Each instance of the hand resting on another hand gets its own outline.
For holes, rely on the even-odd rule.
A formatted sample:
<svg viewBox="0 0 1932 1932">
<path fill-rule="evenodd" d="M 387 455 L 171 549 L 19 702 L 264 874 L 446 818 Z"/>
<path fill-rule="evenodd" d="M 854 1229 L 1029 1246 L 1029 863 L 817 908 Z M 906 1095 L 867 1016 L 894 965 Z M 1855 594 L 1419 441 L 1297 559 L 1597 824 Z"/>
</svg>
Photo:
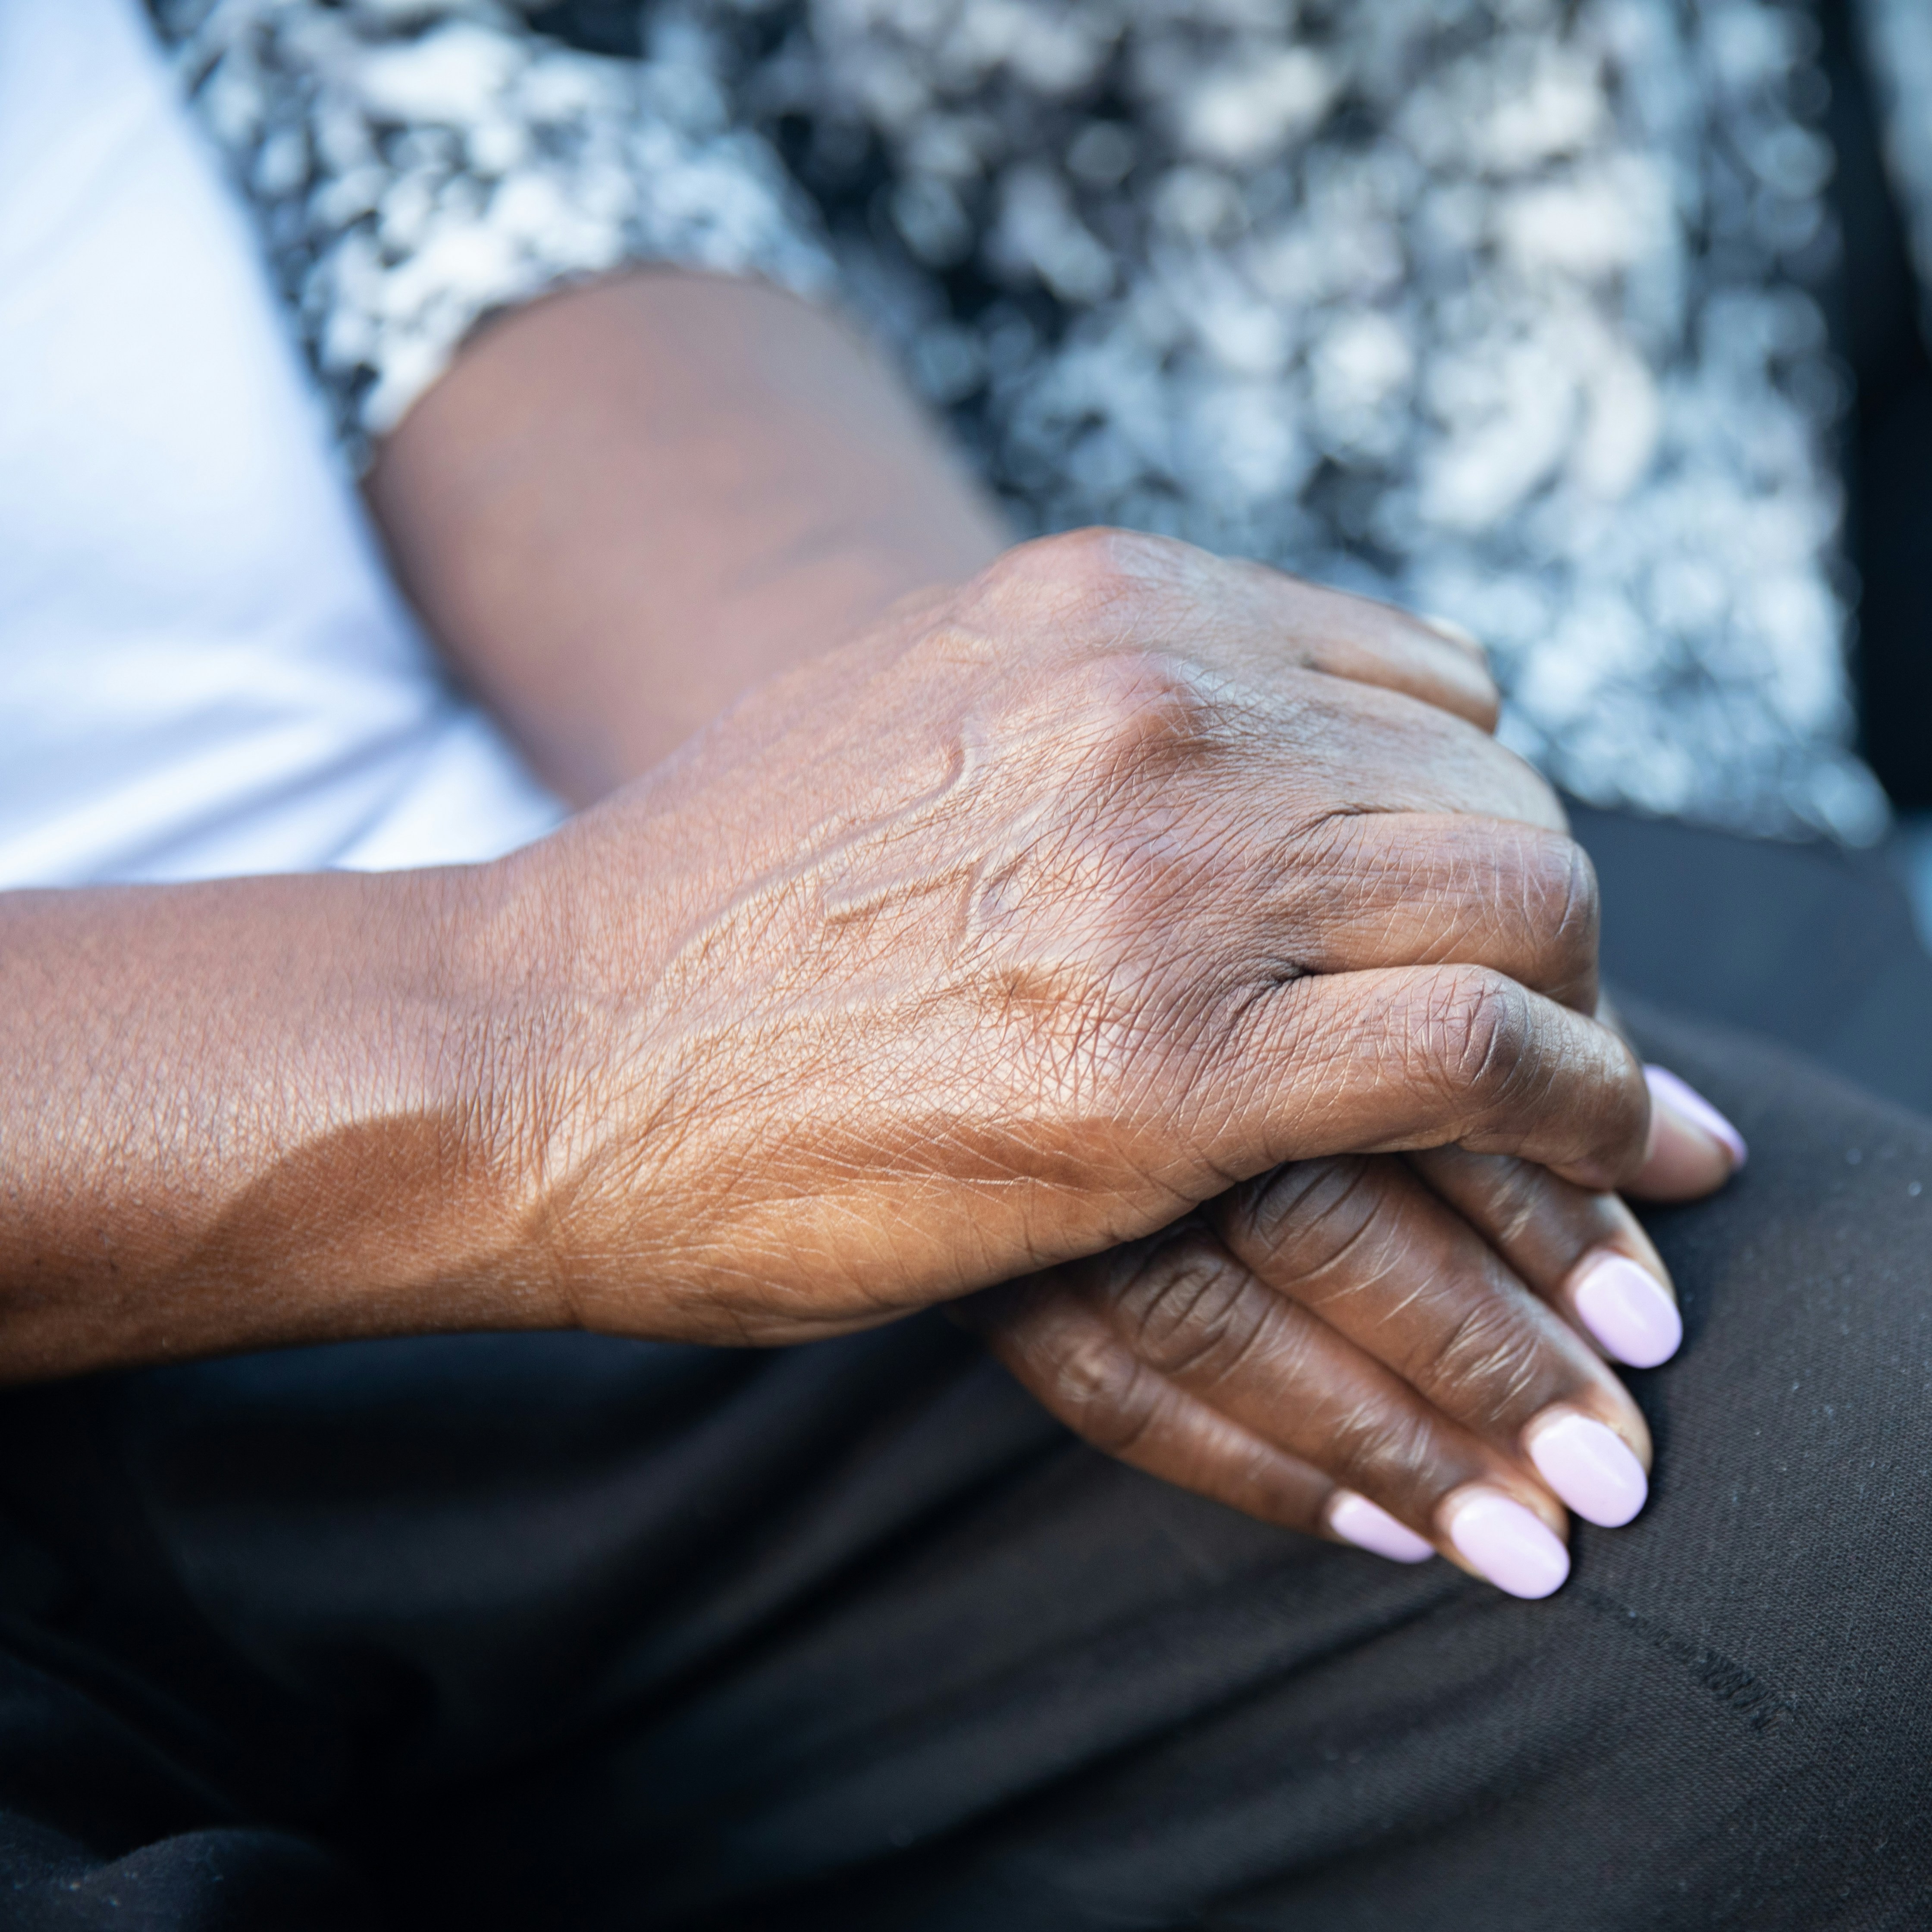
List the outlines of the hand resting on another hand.
<svg viewBox="0 0 1932 1932">
<path fill-rule="evenodd" d="M 498 1150 L 570 1318 L 594 1328 L 705 1340 L 782 1342 L 837 1332 L 1157 1234 L 1243 1180 L 1320 1155 L 1446 1145 L 1522 1156 L 1592 1189 L 1629 1179 L 1643 1161 L 1648 1096 L 1628 1048 L 1596 1021 L 1594 878 L 1543 782 L 1487 735 L 1494 694 L 1472 656 L 1400 614 L 1157 539 L 1099 531 L 1020 547 L 966 586 L 911 600 L 864 638 L 756 690 L 677 756 L 506 866 L 489 953 L 521 968 L 491 1004 L 525 1022 L 498 1033 L 511 1120 L 543 1128 Z"/>
<path fill-rule="evenodd" d="M 1568 1576 L 1566 1506 L 1600 1526 L 1622 1526 L 1642 1508 L 1652 1450 L 1642 1415 L 1601 1358 L 1653 1367 L 1674 1353 L 1682 1331 L 1668 1274 L 1634 1217 L 1615 1196 L 1580 1189 L 1534 1162 L 1447 1147 L 1407 1156 L 1354 1156 L 1290 1163 L 1199 1208 L 1153 1237 L 968 1298 L 953 1310 L 1054 1413 L 1094 1444 L 1138 1467 L 1270 1521 L 1352 1542 L 1402 1562 L 1442 1552 L 1519 1596 L 1546 1595 Z M 1667 1071 L 1648 1069 L 1653 1105 L 1646 1159 L 1626 1191 L 1654 1200 L 1694 1198 L 1721 1184 L 1744 1154 L 1734 1130 Z"/>
</svg>

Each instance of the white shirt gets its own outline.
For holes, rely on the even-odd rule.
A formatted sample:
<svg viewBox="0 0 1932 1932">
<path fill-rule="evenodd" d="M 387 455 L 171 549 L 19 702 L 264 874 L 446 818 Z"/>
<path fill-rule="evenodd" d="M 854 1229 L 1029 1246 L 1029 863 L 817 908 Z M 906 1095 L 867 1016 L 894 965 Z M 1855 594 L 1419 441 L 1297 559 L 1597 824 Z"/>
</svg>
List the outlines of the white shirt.
<svg viewBox="0 0 1932 1932">
<path fill-rule="evenodd" d="M 134 0 L 0 0 L 0 888 L 334 868 L 382 868 L 484 860 L 539 836 L 562 815 L 483 711 L 452 684 L 388 580 L 353 490 L 297 363 L 254 240 L 184 110 Z"/>
</svg>

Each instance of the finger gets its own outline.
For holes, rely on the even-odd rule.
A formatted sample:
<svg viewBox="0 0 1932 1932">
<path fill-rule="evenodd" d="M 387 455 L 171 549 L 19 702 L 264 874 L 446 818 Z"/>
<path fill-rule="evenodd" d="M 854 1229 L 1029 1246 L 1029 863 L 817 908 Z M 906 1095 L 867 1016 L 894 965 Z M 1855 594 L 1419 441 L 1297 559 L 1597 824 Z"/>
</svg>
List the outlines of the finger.
<svg viewBox="0 0 1932 1932">
<path fill-rule="evenodd" d="M 1005 1286 L 968 1298 L 949 1309 L 956 1322 L 982 1336 L 991 1352 L 1050 1412 L 1094 1447 L 1138 1468 L 1262 1520 L 1308 1534 L 1323 1534 L 1336 1486 L 1315 1467 L 1228 1418 L 1135 1357 L 1120 1335 L 1094 1306 L 1055 1274 Z"/>
<path fill-rule="evenodd" d="M 1277 904 L 1258 892 L 1250 899 L 1296 932 L 1295 964 L 1310 973 L 1325 974 L 1415 964 L 1460 964 L 1485 966 L 1583 1013 L 1596 1010 L 1599 903 L 1595 871 L 1583 849 L 1565 835 L 1518 822 L 1468 817 L 1400 813 L 1353 815 L 1334 820 L 1318 848 L 1303 847 L 1292 868 L 1283 868 Z"/>
<path fill-rule="evenodd" d="M 1652 1446 L 1642 1415 L 1617 1379 L 1573 1328 L 1517 1276 L 1488 1241 L 1399 1162 L 1383 1156 L 1298 1162 L 1234 1190 L 1214 1208 L 1213 1222 L 1231 1252 L 1268 1286 L 1311 1311 L 1402 1379 L 1437 1411 L 1534 1472 L 1571 1508 L 1594 1523 L 1617 1527 L 1634 1517 L 1646 1499 Z"/>
<path fill-rule="evenodd" d="M 1649 1096 L 1635 1058 L 1620 1037 L 1588 1018 L 1484 968 L 1454 966 L 1349 973 L 1206 989 L 1214 1005 L 1204 1052 L 1180 1060 L 1202 1153 L 1231 1180 L 1244 1179 L 1289 1160 L 1333 1154 L 1413 1149 L 1452 1144 L 1534 1160 L 1588 1188 L 1614 1188 L 1640 1169 L 1647 1142 Z"/>
<path fill-rule="evenodd" d="M 1361 1495 L 1340 1487 L 1310 1462 L 1288 1454 L 1187 1393 L 1138 1360 L 1103 1316 L 1058 1280 L 1040 1277 L 972 1297 L 950 1311 L 960 1324 L 981 1334 L 994 1356 L 1053 1414 L 1096 1448 L 1152 1475 L 1276 1526 L 1344 1543 L 1405 1564 L 1426 1560 L 1436 1553 L 1432 1544 Z"/>
<path fill-rule="evenodd" d="M 1259 623 L 1286 640 L 1307 667 L 1328 674 L 1400 692 L 1467 720 L 1486 732 L 1495 729 L 1500 698 L 1480 646 L 1468 632 L 1421 618 L 1390 604 L 1307 582 L 1260 563 L 1234 562 L 1222 566 L 1231 578 L 1246 574 Z"/>
<path fill-rule="evenodd" d="M 1547 1594 L 1567 1575 L 1563 1507 L 1533 1474 L 1434 1408 L 1410 1385 L 1306 1308 L 1273 1292 L 1206 1231 L 1191 1227 L 1055 1270 L 1042 1278 L 1102 1317 L 1137 1365 L 1245 1431 L 1318 1470 L 1339 1489 L 1362 1496 L 1470 1570 L 1520 1595 Z"/>
<path fill-rule="evenodd" d="M 1434 612 L 1419 612 L 1415 614 L 1432 630 L 1458 646 L 1486 669 L 1489 662 L 1487 650 L 1474 632 L 1456 620 Z"/>
<path fill-rule="evenodd" d="M 1225 560 L 1169 538 L 1100 529 L 1064 534 L 1018 547 L 959 592 L 952 645 L 968 637 L 1047 634 L 1060 648 L 1052 654 L 1162 659 L 1187 668 L 1201 697 L 1224 700 L 1216 726 L 1235 776 L 1255 754 L 1306 756 L 1303 783 L 1362 810 L 1478 811 L 1564 829 L 1562 809 L 1546 782 L 1491 736 L 1495 691 L 1467 650 L 1407 614 L 1337 592 L 1317 589 L 1256 564 Z M 1245 712 L 1252 727 L 1246 741 L 1220 725 Z"/>
<path fill-rule="evenodd" d="M 1712 1192 L 1747 1163 L 1749 1152 L 1742 1133 L 1708 1100 L 1669 1069 L 1648 1064 L 1643 1070 L 1652 1099 L 1650 1136 L 1644 1163 L 1624 1190 L 1636 1198 L 1663 1202 L 1695 1199 Z M 1609 994 L 1600 988 L 1595 1016 L 1628 1041 L 1629 1035 Z"/>
<path fill-rule="evenodd" d="M 1395 689 L 1354 682 L 1346 688 L 1334 680 L 1288 667 L 1268 671 L 1236 665 L 1199 636 L 1185 638 L 1189 655 L 1206 668 L 1204 687 L 1212 693 L 1215 680 L 1228 679 L 1216 724 L 1229 798 L 1320 795 L 1338 812 L 1464 813 L 1519 820 L 1565 832 L 1568 818 L 1547 782 L 1520 756 L 1462 718 Z"/>
<path fill-rule="evenodd" d="M 1104 644 L 1117 642 L 1124 614 L 1139 638 L 1172 640 L 1226 668 L 1266 673 L 1295 667 L 1397 692 L 1467 720 L 1485 732 L 1494 728 L 1499 694 L 1479 650 L 1472 652 L 1466 632 L 1458 637 L 1390 605 L 1306 582 L 1260 563 L 1224 558 L 1174 539 L 1117 530 L 1098 529 L 1042 540 L 1063 554 L 1078 545 L 1091 552 L 1090 576 L 1106 594 L 1084 596 L 1060 620 L 1087 623 Z"/>
<path fill-rule="evenodd" d="M 1472 1225 L 1528 1286 L 1614 1360 L 1639 1368 L 1657 1366 L 1675 1353 L 1682 1339 L 1682 1323 L 1668 1270 L 1630 1210 L 1614 1195 L 1580 1189 L 1532 1162 L 1444 1148 L 1408 1156 L 1412 1170 Z"/>
</svg>

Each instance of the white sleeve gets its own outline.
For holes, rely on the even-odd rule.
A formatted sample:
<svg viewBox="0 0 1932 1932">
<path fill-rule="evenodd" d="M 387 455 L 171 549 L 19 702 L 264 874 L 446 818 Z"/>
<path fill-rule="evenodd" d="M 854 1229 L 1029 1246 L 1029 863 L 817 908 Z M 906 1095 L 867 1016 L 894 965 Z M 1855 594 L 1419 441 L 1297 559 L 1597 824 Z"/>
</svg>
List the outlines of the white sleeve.
<svg viewBox="0 0 1932 1932">
<path fill-rule="evenodd" d="M 732 122 L 706 36 L 687 20 L 661 23 L 642 58 L 580 52 L 536 29 L 514 7 L 474 0 L 150 0 L 188 94 L 257 216 L 273 268 L 350 452 L 358 461 L 436 378 L 480 319 L 560 286 L 599 276 L 630 262 L 659 261 L 759 276 L 808 294 L 828 293 L 833 274 L 811 209 L 766 142 Z"/>
</svg>

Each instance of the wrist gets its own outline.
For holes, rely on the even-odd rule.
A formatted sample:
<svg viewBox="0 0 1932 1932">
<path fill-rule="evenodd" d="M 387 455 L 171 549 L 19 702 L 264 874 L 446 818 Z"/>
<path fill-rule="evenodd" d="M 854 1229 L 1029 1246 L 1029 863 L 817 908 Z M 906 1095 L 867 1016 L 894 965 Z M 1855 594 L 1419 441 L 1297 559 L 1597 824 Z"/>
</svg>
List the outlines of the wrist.
<svg viewBox="0 0 1932 1932">
<path fill-rule="evenodd" d="M 486 864 L 394 877 L 398 891 L 389 910 L 378 974 L 363 1009 L 372 1075 L 382 1078 L 377 1056 L 392 1055 L 386 1072 L 397 1085 L 392 1124 L 370 1129 L 419 1140 L 424 1186 L 398 1254 L 397 1289 L 410 1305 L 402 1326 L 415 1328 L 567 1327 L 575 1319 L 554 1225 L 561 1138 L 567 1132 L 564 1041 L 572 1004 L 555 968 L 574 950 L 556 931 L 557 905 L 526 854 Z"/>
<path fill-rule="evenodd" d="M 464 1180 L 452 1180 L 451 1198 L 470 1200 L 457 1266 L 494 1312 L 489 1325 L 585 1328 L 609 1332 L 654 1332 L 650 1305 L 667 1273 L 664 1148 L 674 1142 L 661 1042 L 661 941 L 670 916 L 646 887 L 664 868 L 644 859 L 649 832 L 633 824 L 623 877 L 612 877 L 614 854 L 598 836 L 594 812 L 539 843 L 489 866 L 435 879 L 436 902 L 421 924 L 436 950 L 434 981 L 446 1052 L 424 1082 L 435 1105 L 462 1122 Z"/>
<path fill-rule="evenodd" d="M 489 940 L 501 881 L 490 867 L 436 873 L 318 875 L 5 896 L 0 923 L 0 1174 L 10 1210 L 0 1225 L 0 1378 L 21 1378 L 251 1347 L 436 1329 L 533 1324 L 561 1318 L 520 1225 L 518 1150 L 526 1138 L 518 1030 L 500 1023 Z"/>
</svg>

